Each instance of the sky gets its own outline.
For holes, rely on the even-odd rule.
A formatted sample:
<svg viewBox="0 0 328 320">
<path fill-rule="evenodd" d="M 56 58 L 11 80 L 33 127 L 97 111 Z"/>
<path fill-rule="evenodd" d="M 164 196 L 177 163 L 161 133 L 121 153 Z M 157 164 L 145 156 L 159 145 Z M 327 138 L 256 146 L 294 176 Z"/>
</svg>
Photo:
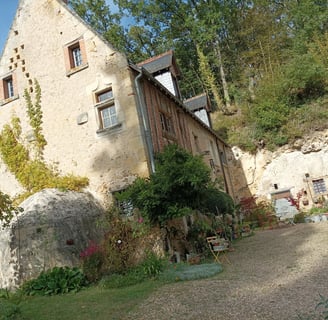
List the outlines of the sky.
<svg viewBox="0 0 328 320">
<path fill-rule="evenodd" d="M 8 35 L 9 30 L 11 26 L 18 4 L 18 0 L 0 0 L 0 55 L 2 51 Z M 106 0 L 106 1 L 110 6 L 113 11 L 114 7 L 111 0 Z"/>
<path fill-rule="evenodd" d="M 0 53 L 2 52 L 3 48 L 4 45 L 8 35 L 9 30 L 15 14 L 17 8 L 18 2 L 18 0 L 0 0 Z"/>
</svg>

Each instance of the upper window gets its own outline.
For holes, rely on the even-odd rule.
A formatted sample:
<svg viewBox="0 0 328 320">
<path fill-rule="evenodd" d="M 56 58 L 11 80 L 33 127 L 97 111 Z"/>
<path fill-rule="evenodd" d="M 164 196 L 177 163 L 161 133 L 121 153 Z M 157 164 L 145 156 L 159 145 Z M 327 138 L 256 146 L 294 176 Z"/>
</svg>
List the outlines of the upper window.
<svg viewBox="0 0 328 320">
<path fill-rule="evenodd" d="M 82 70 L 88 66 L 87 61 L 85 46 L 84 40 L 83 39 L 79 39 L 79 40 L 73 42 L 64 47 L 65 59 L 65 63 L 66 67 L 67 75 L 71 75 L 71 74 L 76 72 Z"/>
<path fill-rule="evenodd" d="M 114 126 L 118 124 L 118 121 L 117 112 L 113 97 L 113 92 L 111 88 L 100 92 L 96 94 L 96 100 L 97 104 L 96 107 L 98 115 L 99 123 L 99 129 L 102 130 L 113 127 Z"/>
<path fill-rule="evenodd" d="M 3 81 L 4 89 L 4 98 L 7 99 L 14 97 L 14 87 L 13 80 L 12 76 L 8 76 L 10 77 L 4 79 Z"/>
<path fill-rule="evenodd" d="M 312 180 L 314 193 L 317 194 L 326 193 L 327 191 L 324 179 L 315 179 L 317 180 Z"/>
<path fill-rule="evenodd" d="M 0 103 L 3 104 L 9 102 L 15 98 L 19 97 L 18 96 L 17 94 L 14 74 L 12 74 L 8 76 L 1 79 L 0 88 Z"/>
<path fill-rule="evenodd" d="M 174 129 L 171 117 L 164 113 L 160 112 L 160 117 L 161 125 L 163 132 L 165 132 L 170 134 L 174 134 Z"/>
<path fill-rule="evenodd" d="M 73 68 L 80 67 L 78 66 L 82 65 L 82 57 L 81 50 L 79 45 L 72 47 L 71 49 L 70 47 L 70 51 L 71 65 Z"/>
</svg>

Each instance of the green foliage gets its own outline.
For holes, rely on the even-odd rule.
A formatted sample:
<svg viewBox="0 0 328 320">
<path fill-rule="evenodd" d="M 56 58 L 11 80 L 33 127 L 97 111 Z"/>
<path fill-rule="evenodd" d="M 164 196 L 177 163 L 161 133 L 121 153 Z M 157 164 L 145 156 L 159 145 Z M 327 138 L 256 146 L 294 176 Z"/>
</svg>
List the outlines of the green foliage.
<svg viewBox="0 0 328 320">
<path fill-rule="evenodd" d="M 140 268 L 134 268 L 123 274 L 117 273 L 116 273 L 106 276 L 100 280 L 99 285 L 101 287 L 106 289 L 115 288 L 121 288 L 130 286 L 135 285 L 144 281 L 145 281 L 145 277 L 143 273 L 141 272 Z"/>
<path fill-rule="evenodd" d="M 276 219 L 274 207 L 267 201 L 262 200 L 258 202 L 255 197 L 249 197 L 247 198 L 242 198 L 239 205 L 239 213 L 242 217 L 243 221 L 251 223 L 257 223 L 255 224 L 261 227 L 264 226 L 268 223 L 275 223 Z"/>
<path fill-rule="evenodd" d="M 156 277 L 164 270 L 164 260 L 156 255 L 154 252 L 148 252 L 146 258 L 141 265 L 142 270 L 144 275 L 149 278 Z"/>
<path fill-rule="evenodd" d="M 0 320 L 22 320 L 26 319 L 22 316 L 21 311 L 19 306 L 7 300 L 4 300 L 0 298 Z"/>
<path fill-rule="evenodd" d="M 7 289 L 0 289 L 0 320 L 22 320 L 26 319 L 22 315 L 19 305 L 22 299 L 22 296 L 19 290 L 15 291 L 17 292 L 12 292 Z"/>
<path fill-rule="evenodd" d="M 148 227 L 147 222 L 140 218 L 136 221 L 124 218 L 118 208 L 113 205 L 108 211 L 104 219 L 100 224 L 106 231 L 104 238 L 100 244 L 100 250 L 103 254 L 104 261 L 103 268 L 103 273 L 123 273 L 135 266 L 137 262 L 136 255 L 136 250 L 142 240 L 148 233 L 150 229 Z"/>
<path fill-rule="evenodd" d="M 323 127 L 320 117 L 315 115 L 315 110 L 311 112 L 316 121 L 303 117 L 305 124 L 293 129 L 293 108 L 311 108 L 315 99 L 327 93 L 327 69 L 328 35 L 327 31 L 328 15 L 328 8 L 325 1 L 270 1 L 269 5 L 263 0 L 247 1 L 162 1 L 116 0 L 115 4 L 120 8 L 118 16 L 114 16 L 104 0 L 91 1 L 87 0 L 72 0 L 71 5 L 78 13 L 110 42 L 126 53 L 129 60 L 137 62 L 173 48 L 184 77 L 180 87 L 184 98 L 189 98 L 205 91 L 221 111 L 222 123 L 213 122 L 215 130 L 227 133 L 223 137 L 228 141 L 252 152 L 256 152 L 256 143 L 260 138 L 270 150 L 292 141 L 297 136 L 311 132 L 313 126 Z M 238 112 L 234 115 L 224 116 L 230 100 Z M 134 18 L 134 23 L 123 27 L 121 22 L 125 15 Z M 230 126 L 231 118 L 237 118 L 239 122 Z"/>
<path fill-rule="evenodd" d="M 207 212 L 212 213 L 217 215 L 220 214 L 233 213 L 235 208 L 234 202 L 232 198 L 226 193 L 217 189 L 213 186 L 209 186 L 208 188 L 204 190 L 202 201 L 202 212 L 207 213 Z"/>
<path fill-rule="evenodd" d="M 81 270 L 75 267 L 74 268 L 64 267 L 54 267 L 53 269 L 43 272 L 35 279 L 28 281 L 22 285 L 22 289 L 23 293 L 27 295 L 42 295 L 47 296 L 51 295 L 64 294 L 70 292 L 77 292 L 87 285 L 87 281 L 85 275 L 81 271 Z"/>
<path fill-rule="evenodd" d="M 14 206 L 13 202 L 8 195 L 5 194 L 0 191 L 0 221 L 2 225 L 3 228 L 8 226 L 13 217 L 19 213 L 20 212 L 22 212 L 22 208 L 21 208 Z"/>
<path fill-rule="evenodd" d="M 295 223 L 304 223 L 305 221 L 305 216 L 306 216 L 303 212 L 299 212 L 301 213 L 298 213 L 294 216 L 293 221 Z"/>
<path fill-rule="evenodd" d="M 165 261 L 152 252 L 148 252 L 146 258 L 141 263 L 136 266 L 129 269 L 122 273 L 116 273 L 106 276 L 100 280 L 99 285 L 105 288 L 120 288 L 137 284 L 147 280 L 148 279 L 157 279 L 159 275 L 163 272 L 166 265 Z"/>
<path fill-rule="evenodd" d="M 197 220 L 189 227 L 188 232 L 186 238 L 188 242 L 189 242 L 193 249 L 193 252 L 198 253 L 203 253 L 207 251 L 208 249 L 208 245 L 206 241 L 206 237 L 215 234 L 216 229 L 214 229 L 212 224 L 207 221 L 200 219 L 201 220 Z"/>
<path fill-rule="evenodd" d="M 35 103 L 33 104 L 31 95 L 27 89 L 24 90 L 24 96 L 26 103 L 27 113 L 31 127 L 32 127 L 35 138 L 35 143 L 38 157 L 42 157 L 44 148 L 47 143 L 45 138 L 42 132 L 42 121 L 43 115 L 41 107 L 41 88 L 37 80 L 34 80 L 35 92 Z"/>
<path fill-rule="evenodd" d="M 81 265 L 83 272 L 86 276 L 89 282 L 94 283 L 92 282 L 97 282 L 101 277 L 103 273 L 104 260 L 105 260 L 104 254 L 101 247 L 98 245 L 92 242 L 90 242 L 88 247 L 80 254 L 81 261 Z"/>
<path fill-rule="evenodd" d="M 326 92 L 328 80 L 328 74 L 326 68 L 321 61 L 317 61 L 311 54 L 307 53 L 307 54 L 295 56 L 283 69 L 283 73 L 284 77 L 281 84 L 282 88 L 282 92 L 280 94 L 280 99 L 287 98 L 290 105 L 294 105 L 297 106 L 306 102 L 317 98 L 321 96 Z"/>
<path fill-rule="evenodd" d="M 328 298 L 323 297 L 325 296 L 320 295 L 320 297 L 321 301 L 317 304 L 316 309 L 316 310 L 321 309 L 321 313 L 324 318 L 323 319 L 327 320 L 328 318 Z"/>
<path fill-rule="evenodd" d="M 61 176 L 47 165 L 43 160 L 43 151 L 46 144 L 46 141 L 42 133 L 42 118 L 43 116 L 41 106 L 41 89 L 39 84 L 35 79 L 35 103 L 33 104 L 31 95 L 25 89 L 24 97 L 26 101 L 28 118 L 34 133 L 35 139 L 33 143 L 35 148 L 30 150 L 25 145 L 21 136 L 22 130 L 19 117 L 14 116 L 11 120 L 11 124 L 6 124 L 3 128 L 0 134 L 0 155 L 6 165 L 12 174 L 14 174 L 17 180 L 27 191 L 25 197 L 46 188 L 59 188 L 59 189 L 80 191 L 83 188 L 88 185 L 88 179 L 85 177 L 77 177 L 70 174 L 65 176 Z M 34 158 L 33 153 L 37 153 Z"/>
<path fill-rule="evenodd" d="M 206 209 L 213 210 L 216 206 L 222 210 L 230 210 L 231 206 L 230 200 L 221 191 L 216 191 L 211 182 L 209 169 L 200 156 L 193 156 L 186 151 L 175 145 L 168 145 L 156 158 L 156 172 L 147 179 L 137 178 L 133 184 L 124 192 L 120 196 L 121 200 L 131 200 L 135 208 L 140 209 L 141 213 L 153 223 L 159 223 L 164 226 L 169 220 L 187 215 L 194 209 L 202 210 L 207 205 Z M 216 202 L 213 196 L 219 196 Z"/>
</svg>

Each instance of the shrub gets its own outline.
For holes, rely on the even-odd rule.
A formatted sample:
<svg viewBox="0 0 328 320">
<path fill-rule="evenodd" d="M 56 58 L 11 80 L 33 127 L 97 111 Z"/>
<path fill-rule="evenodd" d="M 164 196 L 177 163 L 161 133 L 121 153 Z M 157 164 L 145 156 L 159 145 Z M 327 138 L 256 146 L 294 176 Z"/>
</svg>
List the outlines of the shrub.
<svg viewBox="0 0 328 320">
<path fill-rule="evenodd" d="M 124 273 L 132 267 L 136 265 L 135 252 L 138 245 L 138 239 L 134 237 L 134 231 L 129 221 L 122 219 L 118 211 L 113 208 L 109 211 L 107 216 L 108 230 L 101 244 L 105 259 L 104 264 L 104 268 L 106 272 L 113 273 Z"/>
<path fill-rule="evenodd" d="M 295 224 L 296 223 L 304 223 L 305 221 L 305 214 L 302 212 L 299 213 L 295 215 L 293 220 Z"/>
<path fill-rule="evenodd" d="M 28 295 L 51 295 L 62 294 L 70 292 L 77 292 L 88 284 L 85 276 L 80 269 L 76 268 L 62 267 L 55 267 L 52 269 L 41 273 L 38 278 L 31 280 L 26 282 L 22 287 L 23 292 Z"/>
<path fill-rule="evenodd" d="M 23 210 L 22 208 L 16 207 L 13 204 L 13 202 L 8 195 L 5 194 L 0 191 L 0 222 L 2 223 L 2 227 L 4 227 L 8 226 L 13 217 Z"/>
<path fill-rule="evenodd" d="M 164 268 L 164 262 L 162 258 L 158 257 L 155 253 L 152 252 L 148 252 L 147 256 L 143 263 L 142 262 L 141 267 L 145 276 L 150 278 L 158 276 L 163 270 Z"/>
<path fill-rule="evenodd" d="M 88 247 L 82 252 L 81 251 L 80 257 L 82 261 L 82 268 L 83 272 L 86 276 L 89 282 L 94 282 L 98 281 L 101 277 L 102 273 L 102 269 L 104 264 L 104 255 L 102 249 L 101 251 L 101 247 L 93 242 L 90 242 Z"/>
</svg>

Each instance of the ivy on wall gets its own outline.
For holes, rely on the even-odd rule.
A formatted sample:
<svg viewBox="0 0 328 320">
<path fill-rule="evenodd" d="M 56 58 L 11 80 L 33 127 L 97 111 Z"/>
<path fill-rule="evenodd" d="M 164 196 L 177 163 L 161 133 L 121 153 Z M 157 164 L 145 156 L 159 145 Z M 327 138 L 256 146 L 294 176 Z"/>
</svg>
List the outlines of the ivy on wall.
<svg viewBox="0 0 328 320">
<path fill-rule="evenodd" d="M 35 103 L 33 104 L 31 95 L 26 88 L 24 91 L 24 96 L 26 103 L 27 110 L 27 114 L 29 119 L 30 127 L 31 125 L 35 138 L 37 155 L 42 158 L 44 148 L 47 143 L 45 138 L 42 133 L 42 120 L 43 116 L 41 106 L 41 89 L 39 84 L 37 80 L 34 81 L 35 89 Z"/>
<path fill-rule="evenodd" d="M 83 188 L 88 185 L 88 178 L 84 177 L 80 177 L 72 175 L 60 176 L 58 172 L 47 165 L 43 159 L 43 151 L 47 143 L 42 131 L 42 118 L 43 116 L 41 106 L 41 89 L 39 83 L 35 80 L 35 102 L 33 103 L 31 95 L 25 89 L 24 96 L 27 107 L 27 113 L 30 125 L 33 131 L 34 139 L 32 149 L 29 149 L 22 139 L 22 129 L 19 117 L 13 116 L 10 124 L 6 124 L 3 128 L 0 134 L 0 156 L 10 171 L 16 178 L 19 183 L 26 189 L 26 193 L 21 198 L 23 199 L 34 193 L 46 188 L 55 188 L 79 191 Z"/>
</svg>

